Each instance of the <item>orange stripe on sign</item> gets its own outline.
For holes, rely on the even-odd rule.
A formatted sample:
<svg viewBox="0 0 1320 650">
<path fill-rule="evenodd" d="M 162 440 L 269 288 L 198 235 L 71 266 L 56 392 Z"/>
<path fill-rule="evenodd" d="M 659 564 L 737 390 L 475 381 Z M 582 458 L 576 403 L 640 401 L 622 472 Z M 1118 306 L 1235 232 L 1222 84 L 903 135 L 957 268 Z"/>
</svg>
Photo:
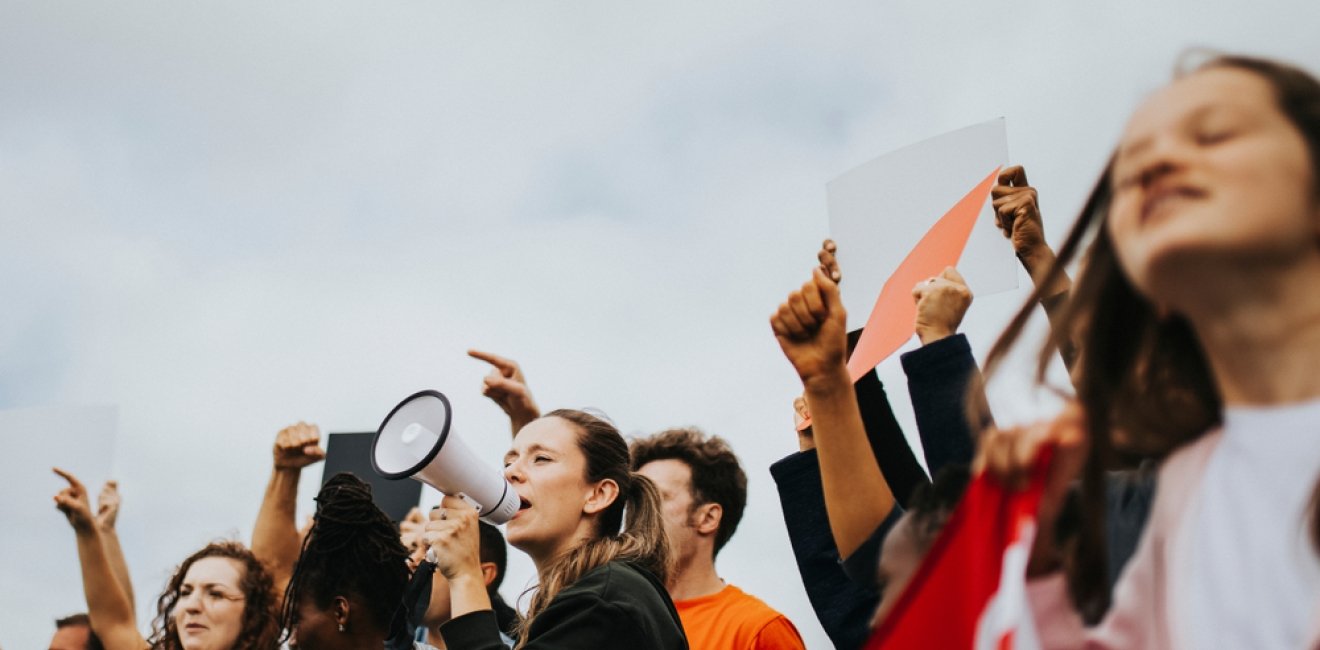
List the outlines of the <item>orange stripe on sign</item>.
<svg viewBox="0 0 1320 650">
<path fill-rule="evenodd" d="M 911 291 L 917 284 L 939 274 L 947 267 L 956 265 L 967 243 L 974 225 L 999 172 L 997 167 L 934 224 L 885 283 L 847 365 L 852 381 L 856 382 L 913 337 L 916 310 Z"/>
</svg>

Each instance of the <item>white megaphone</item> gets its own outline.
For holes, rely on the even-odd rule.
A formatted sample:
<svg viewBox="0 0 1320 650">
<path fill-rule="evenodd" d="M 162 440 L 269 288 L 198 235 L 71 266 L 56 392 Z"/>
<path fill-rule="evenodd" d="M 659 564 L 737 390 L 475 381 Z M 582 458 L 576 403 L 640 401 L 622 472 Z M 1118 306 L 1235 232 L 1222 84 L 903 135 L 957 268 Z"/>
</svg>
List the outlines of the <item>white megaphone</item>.
<svg viewBox="0 0 1320 650">
<path fill-rule="evenodd" d="M 374 438 L 371 457 L 374 470 L 385 478 L 397 480 L 411 477 L 435 488 L 444 494 L 462 497 L 477 508 L 483 520 L 496 525 L 505 523 L 519 510 L 521 499 L 500 473 L 477 457 L 451 429 L 452 409 L 446 397 L 437 391 L 424 390 L 409 397 L 395 407 L 384 420 Z"/>
</svg>

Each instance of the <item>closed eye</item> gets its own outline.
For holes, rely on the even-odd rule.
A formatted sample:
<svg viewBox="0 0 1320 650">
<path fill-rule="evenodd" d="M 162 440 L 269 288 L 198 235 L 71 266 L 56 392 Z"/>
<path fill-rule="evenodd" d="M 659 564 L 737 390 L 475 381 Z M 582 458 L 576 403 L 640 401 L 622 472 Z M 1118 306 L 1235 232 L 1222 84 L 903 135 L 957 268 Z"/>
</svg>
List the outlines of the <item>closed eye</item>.
<svg viewBox="0 0 1320 650">
<path fill-rule="evenodd" d="M 1237 133 L 1232 130 L 1219 129 L 1221 130 L 1206 131 L 1200 132 L 1196 135 L 1196 141 L 1198 145 L 1207 146 L 1217 144 L 1231 139 Z"/>
</svg>

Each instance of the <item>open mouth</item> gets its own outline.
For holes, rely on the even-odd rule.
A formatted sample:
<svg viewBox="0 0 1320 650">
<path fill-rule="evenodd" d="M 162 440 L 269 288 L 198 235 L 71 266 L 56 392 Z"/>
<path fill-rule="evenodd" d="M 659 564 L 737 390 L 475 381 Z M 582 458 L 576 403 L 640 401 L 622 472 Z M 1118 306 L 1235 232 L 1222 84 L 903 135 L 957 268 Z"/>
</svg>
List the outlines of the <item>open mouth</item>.
<svg viewBox="0 0 1320 650">
<path fill-rule="evenodd" d="M 519 510 L 520 511 L 527 509 L 531 507 L 531 503 L 525 498 L 520 497 L 520 501 Z"/>
<path fill-rule="evenodd" d="M 1195 200 L 1205 196 L 1205 192 L 1196 188 L 1185 186 L 1174 186 L 1161 189 L 1149 195 L 1142 205 L 1141 220 L 1144 223 L 1173 207 L 1178 205 L 1187 200 Z"/>
</svg>

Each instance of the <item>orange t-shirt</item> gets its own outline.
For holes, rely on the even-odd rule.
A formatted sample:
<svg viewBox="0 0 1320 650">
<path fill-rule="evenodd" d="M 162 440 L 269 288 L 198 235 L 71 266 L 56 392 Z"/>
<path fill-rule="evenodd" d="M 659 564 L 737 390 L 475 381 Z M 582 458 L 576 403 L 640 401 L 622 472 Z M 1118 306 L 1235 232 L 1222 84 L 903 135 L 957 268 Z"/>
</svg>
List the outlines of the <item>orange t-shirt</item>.
<svg viewBox="0 0 1320 650">
<path fill-rule="evenodd" d="M 708 596 L 674 602 L 691 650 L 797 649 L 804 649 L 804 644 L 797 630 L 787 618 L 754 596 L 749 595 L 732 585 L 726 585 L 722 590 Z"/>
</svg>

